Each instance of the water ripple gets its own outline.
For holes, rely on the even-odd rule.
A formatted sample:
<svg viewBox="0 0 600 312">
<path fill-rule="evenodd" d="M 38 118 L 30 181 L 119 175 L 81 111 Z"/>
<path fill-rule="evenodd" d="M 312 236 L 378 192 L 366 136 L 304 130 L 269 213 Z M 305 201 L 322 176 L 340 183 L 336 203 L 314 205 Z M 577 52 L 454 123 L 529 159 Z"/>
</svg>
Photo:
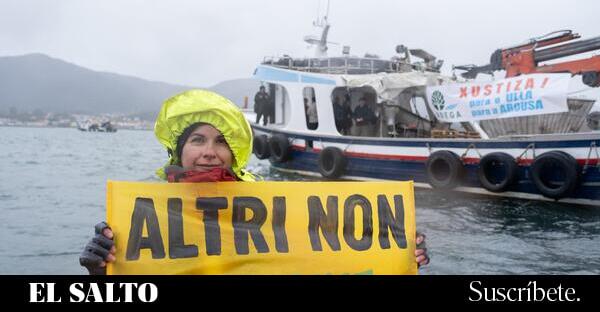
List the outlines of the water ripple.
<svg viewBox="0 0 600 312">
<path fill-rule="evenodd" d="M 75 255 L 79 255 L 80 252 L 61 252 L 53 253 L 41 252 L 43 253 L 28 254 L 12 255 L 11 257 L 21 258 L 36 257 L 51 257 L 62 256 Z"/>
<path fill-rule="evenodd" d="M 0 229 L 0 236 L 5 238 L 1 247 L 0 273 L 35 274 L 41 272 L 76 274 L 85 273 L 76 265 L 78 252 L 93 233 L 93 225 L 105 218 L 106 180 L 158 181 L 153 172 L 166 162 L 165 152 L 150 131 L 120 131 L 112 135 L 79 132 L 73 129 L 13 128 L 2 128 L 3 134 L 0 145 L 8 148 L 15 153 L 0 153 L 3 175 L 11 178 L 1 184 L 0 199 L 3 225 Z M 445 194 L 438 191 L 417 189 L 415 195 L 417 228 L 427 235 L 427 242 L 432 258 L 431 264 L 421 270 L 422 274 L 600 274 L 600 209 L 543 202 L 451 194 Z M 268 160 L 259 160 L 252 156 L 248 168 L 251 172 L 263 176 L 266 180 L 317 181 L 321 179 L 280 172 L 271 168 Z M 5 164 L 20 164 L 13 167 Z M 63 257 L 58 260 L 50 257 Z"/>
</svg>

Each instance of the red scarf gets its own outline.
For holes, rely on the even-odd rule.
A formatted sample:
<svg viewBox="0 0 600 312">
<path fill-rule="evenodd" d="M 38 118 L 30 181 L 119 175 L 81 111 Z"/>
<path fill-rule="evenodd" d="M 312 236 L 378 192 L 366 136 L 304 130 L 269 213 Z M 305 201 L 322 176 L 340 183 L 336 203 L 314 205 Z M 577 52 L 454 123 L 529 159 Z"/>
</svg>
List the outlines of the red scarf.
<svg viewBox="0 0 600 312">
<path fill-rule="evenodd" d="M 207 172 L 201 172 L 193 170 L 184 170 L 183 168 L 176 166 L 168 166 L 165 170 L 167 177 L 168 182 L 172 183 L 177 182 L 185 183 L 200 182 L 209 182 L 232 181 L 237 181 L 236 176 L 232 174 L 229 170 L 222 168 L 214 168 Z"/>
</svg>

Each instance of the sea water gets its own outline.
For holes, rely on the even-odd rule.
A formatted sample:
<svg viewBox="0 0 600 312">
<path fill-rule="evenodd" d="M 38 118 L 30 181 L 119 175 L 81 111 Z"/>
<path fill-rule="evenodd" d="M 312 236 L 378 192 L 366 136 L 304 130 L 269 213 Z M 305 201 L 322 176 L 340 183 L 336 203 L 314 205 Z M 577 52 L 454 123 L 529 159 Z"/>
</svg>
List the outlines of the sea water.
<svg viewBox="0 0 600 312">
<path fill-rule="evenodd" d="M 87 274 L 86 270 L 78 265 L 78 255 L 93 234 L 93 225 L 105 219 L 106 180 L 154 181 L 154 170 L 164 165 L 168 155 L 154 137 L 153 132 L 120 130 L 115 133 L 82 132 L 68 128 L 34 128 L 0 127 L 0 274 Z M 439 194 L 435 191 L 416 189 L 417 229 L 426 234 L 431 263 L 420 270 L 420 274 L 600 274 L 600 207 L 589 207 L 491 197 Z M 260 161 L 253 156 L 247 168 L 269 180 L 320 180 L 292 174 L 284 174 L 271 168 L 267 160 Z"/>
</svg>

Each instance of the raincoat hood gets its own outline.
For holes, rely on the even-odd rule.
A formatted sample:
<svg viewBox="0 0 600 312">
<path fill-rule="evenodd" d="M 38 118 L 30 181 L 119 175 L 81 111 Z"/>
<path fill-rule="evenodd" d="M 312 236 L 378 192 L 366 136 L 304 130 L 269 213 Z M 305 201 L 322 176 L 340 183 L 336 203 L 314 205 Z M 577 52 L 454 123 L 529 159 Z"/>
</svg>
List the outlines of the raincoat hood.
<svg viewBox="0 0 600 312">
<path fill-rule="evenodd" d="M 169 161 L 165 166 L 180 164 L 180 160 L 176 154 L 178 138 L 189 125 L 200 122 L 210 124 L 221 132 L 233 153 L 232 171 L 241 181 L 254 181 L 255 177 L 244 169 L 250 159 L 253 143 L 252 131 L 248 122 L 237 106 L 224 97 L 213 92 L 205 90 L 190 90 L 174 96 L 164 102 L 155 123 L 154 131 L 157 138 L 169 153 Z M 167 179 L 163 167 L 157 170 L 157 175 L 163 179 Z"/>
</svg>

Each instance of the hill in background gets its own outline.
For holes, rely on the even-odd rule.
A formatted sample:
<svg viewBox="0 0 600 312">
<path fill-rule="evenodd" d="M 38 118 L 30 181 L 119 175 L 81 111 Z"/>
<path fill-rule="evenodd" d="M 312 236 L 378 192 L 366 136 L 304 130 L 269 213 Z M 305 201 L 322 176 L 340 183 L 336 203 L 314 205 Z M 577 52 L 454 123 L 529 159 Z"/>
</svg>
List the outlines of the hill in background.
<svg viewBox="0 0 600 312">
<path fill-rule="evenodd" d="M 188 89 L 199 88 L 146 80 L 135 77 L 106 72 L 95 71 L 42 54 L 30 54 L 21 56 L 0 57 L 0 115 L 37 112 L 65 114 L 118 114 L 138 116 L 148 120 L 155 118 L 163 101 L 173 95 Z M 209 88 L 229 98 L 239 106 L 244 106 L 244 97 L 251 99 L 258 88 L 259 83 L 251 79 L 236 79 L 219 83 Z"/>
</svg>

